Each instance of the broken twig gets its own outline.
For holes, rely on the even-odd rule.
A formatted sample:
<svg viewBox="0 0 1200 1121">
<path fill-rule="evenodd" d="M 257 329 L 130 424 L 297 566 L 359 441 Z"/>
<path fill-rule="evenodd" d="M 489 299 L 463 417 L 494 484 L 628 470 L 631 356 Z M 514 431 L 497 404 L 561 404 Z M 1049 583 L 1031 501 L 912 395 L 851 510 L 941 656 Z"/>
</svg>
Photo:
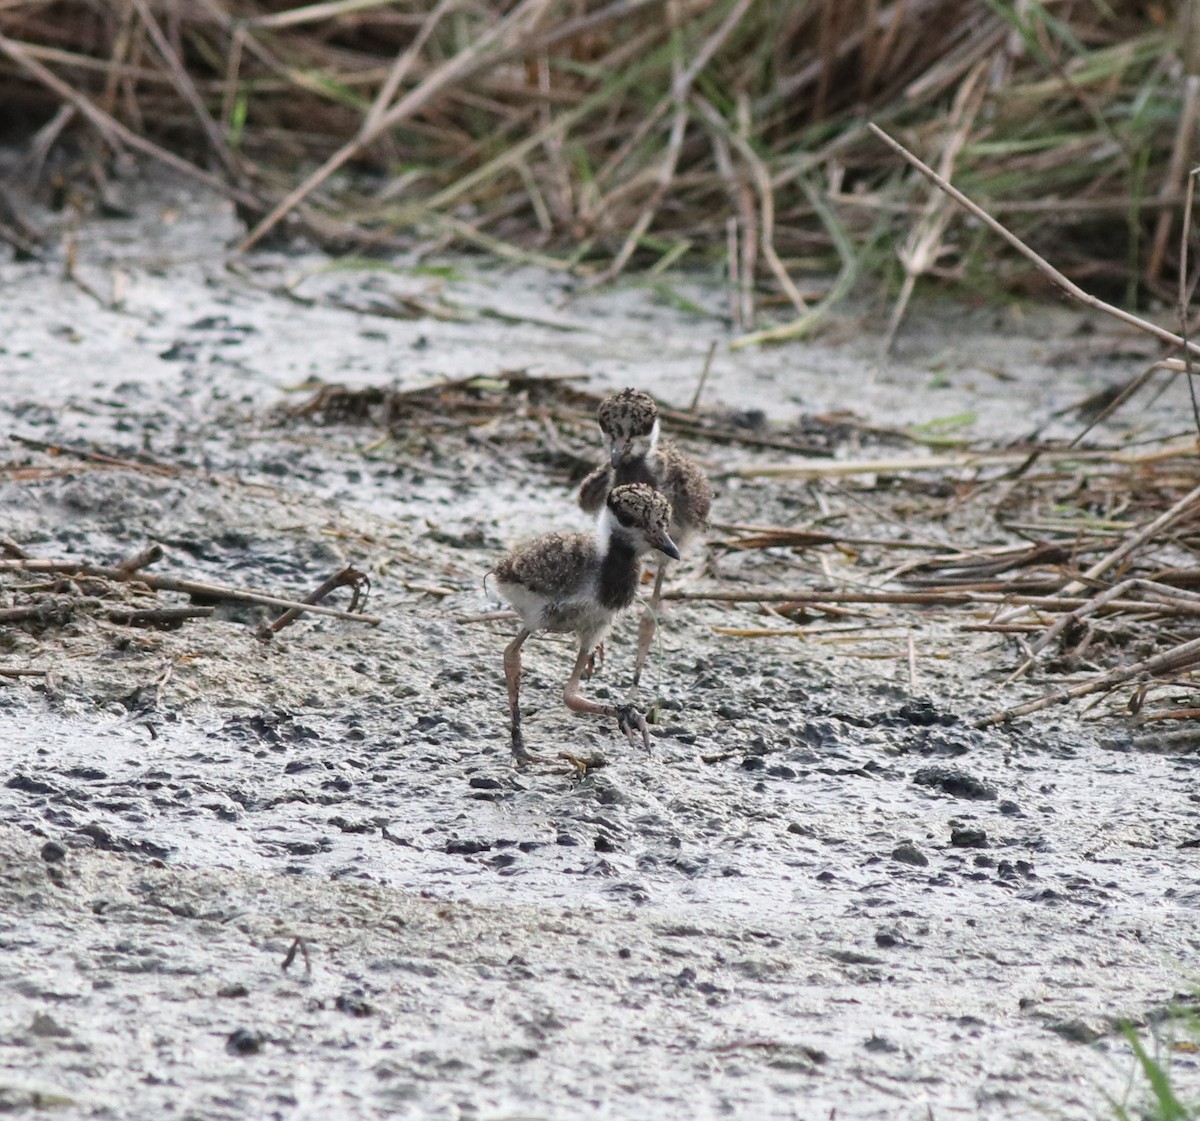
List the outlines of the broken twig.
<svg viewBox="0 0 1200 1121">
<path fill-rule="evenodd" d="M 86 576 L 117 581 L 135 581 L 155 590 L 179 592 L 200 599 L 237 601 L 308 612 L 376 626 L 382 621 L 378 616 L 356 613 L 230 586 L 137 572 L 131 574 L 116 566 L 99 566 L 84 562 L 40 559 L 0 560 L 0 571 L 19 571 L 70 576 Z"/>
<path fill-rule="evenodd" d="M 318 603 L 334 590 L 347 585 L 352 588 L 353 592 L 349 611 L 354 612 L 365 599 L 370 587 L 370 581 L 366 574 L 350 566 L 346 566 L 326 579 L 320 586 L 304 598 L 304 603 L 310 605 Z M 259 636 L 267 638 L 281 630 L 301 616 L 302 608 L 290 608 L 271 622 L 260 629 Z"/>
<path fill-rule="evenodd" d="M 1091 694 L 1104 691 L 1143 675 L 1150 676 L 1167 672 L 1176 672 L 1200 662 L 1200 639 L 1194 639 L 1166 651 L 1127 666 L 1117 668 L 1083 683 L 1051 692 L 1035 700 L 996 712 L 977 722 L 975 726 L 981 728 L 1008 722 L 1018 717 L 1026 715 Z"/>
</svg>

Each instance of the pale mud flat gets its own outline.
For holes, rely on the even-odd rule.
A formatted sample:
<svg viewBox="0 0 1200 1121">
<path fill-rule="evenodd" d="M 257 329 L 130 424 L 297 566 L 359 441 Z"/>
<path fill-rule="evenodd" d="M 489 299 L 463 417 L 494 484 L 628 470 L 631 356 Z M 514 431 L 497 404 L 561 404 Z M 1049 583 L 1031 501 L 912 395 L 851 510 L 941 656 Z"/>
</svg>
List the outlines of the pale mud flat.
<svg viewBox="0 0 1200 1121">
<path fill-rule="evenodd" d="M 307 380 L 401 387 L 508 369 L 581 376 L 592 391 L 635 384 L 686 408 L 711 341 L 720 343 L 703 403 L 781 423 L 844 409 L 877 426 L 914 425 L 974 412 L 964 431 L 981 439 L 1075 432 L 1072 403 L 1143 368 L 1152 348 L 1071 308 L 925 309 L 915 314 L 890 362 L 877 361 L 883 310 L 847 312 L 817 341 L 732 353 L 719 283 L 673 278 L 669 295 L 637 283 L 590 295 L 547 273 L 456 263 L 451 275 L 328 267 L 317 254 L 253 256 L 229 272 L 223 252 L 238 230 L 222 205 L 162 183 L 131 192 L 137 218 L 91 221 L 79 234 L 79 285 L 62 280 L 62 261 L 0 264 L 0 415 L 9 434 L 170 465 L 160 474 L 53 456 L 12 442 L 0 480 L 0 531 L 36 555 L 113 562 L 157 540 L 167 555 L 154 570 L 299 596 L 347 561 L 371 573 L 378 628 L 310 616 L 265 643 L 254 637 L 260 610 L 230 607 L 171 632 L 132 630 L 83 614 L 62 628 L 0 631 L 0 668 L 48 669 L 48 677 L 0 678 L 5 780 L 0 787 L 0 1108 L 51 1117 L 576 1119 L 1105 1118 L 1135 1072 L 1118 1021 L 1150 1027 L 1196 988 L 1199 817 L 1195 743 L 1137 738 L 1118 714 L 1058 709 L 985 733 L 972 720 L 1049 688 L 1049 676 L 1003 685 L 1020 656 L 1007 641 L 909 610 L 875 644 L 734 638 L 712 628 L 775 625 L 753 605 L 671 604 L 642 697 L 663 701 L 649 756 L 603 722 L 571 716 L 557 699 L 573 650 L 553 638 L 527 644 L 526 735 L 534 750 L 603 751 L 609 764 L 583 780 L 510 767 L 501 656 L 512 622 L 463 622 L 490 609 L 481 578 L 507 543 L 547 528 L 584 528 L 566 473 L 489 432 L 386 442 L 377 427 L 280 419 Z M 718 522 L 796 525 L 832 509 L 842 530 L 882 538 L 898 531 L 861 477 L 825 483 L 732 479 L 734 467 L 788 458 L 778 451 L 689 444 L 716 476 Z M 847 580 L 880 556 L 714 550 L 674 571 L 672 587 L 745 589 Z M 1186 428 L 1186 403 L 1179 386 L 1103 430 L 1114 441 Z M 590 693 L 620 699 L 628 679 L 636 619 L 618 625 Z M 462 321 L 386 316 L 407 298 L 469 312 Z M 916 504 L 912 532 L 970 544 L 970 525 L 921 520 Z M 1196 1057 L 1170 1057 L 1179 1093 L 1200 1100 Z M 863 443 L 853 425 L 836 456 L 914 454 Z"/>
</svg>

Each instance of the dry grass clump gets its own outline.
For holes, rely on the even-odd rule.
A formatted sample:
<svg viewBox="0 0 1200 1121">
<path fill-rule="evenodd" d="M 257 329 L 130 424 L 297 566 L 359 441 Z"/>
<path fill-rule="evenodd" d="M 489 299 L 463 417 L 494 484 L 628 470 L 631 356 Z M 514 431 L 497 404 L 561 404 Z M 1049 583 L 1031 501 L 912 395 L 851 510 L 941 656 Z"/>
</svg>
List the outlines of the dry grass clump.
<svg viewBox="0 0 1200 1121">
<path fill-rule="evenodd" d="M 764 297 L 806 312 L 811 293 L 799 277 L 838 270 L 837 295 L 864 272 L 895 272 L 895 235 L 913 230 L 900 255 L 905 271 L 1017 283 L 1030 274 L 1018 263 L 997 274 L 992 244 L 952 215 L 865 130 L 870 119 L 897 135 L 1075 277 L 1122 287 L 1130 276 L 1153 289 L 1170 273 L 1177 247 L 1159 216 L 1178 212 L 1190 159 L 1199 51 L 1190 49 L 1188 12 L 1138 2 L 897 0 L 340 0 L 300 5 L 248 0 L 0 0 L 0 104 L 39 127 L 28 172 L 39 173 L 47 151 L 69 131 L 100 141 L 90 156 L 134 148 L 231 194 L 248 217 L 247 248 L 283 225 L 336 246 L 468 245 L 605 279 L 629 265 L 662 269 L 682 258 L 724 261 L 732 281 L 734 319 L 749 328 Z"/>
</svg>

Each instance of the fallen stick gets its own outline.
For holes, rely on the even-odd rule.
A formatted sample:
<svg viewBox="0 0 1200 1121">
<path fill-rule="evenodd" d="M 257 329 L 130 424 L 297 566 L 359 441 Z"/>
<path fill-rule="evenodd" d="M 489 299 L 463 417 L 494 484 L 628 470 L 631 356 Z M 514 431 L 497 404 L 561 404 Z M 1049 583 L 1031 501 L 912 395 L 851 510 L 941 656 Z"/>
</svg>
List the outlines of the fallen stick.
<svg viewBox="0 0 1200 1121">
<path fill-rule="evenodd" d="M 178 468 L 152 463 L 145 463 L 112 456 L 102 453 L 33 439 L 10 433 L 10 439 L 28 448 L 59 456 L 72 456 L 91 462 L 157 474 L 169 477 L 176 477 L 180 472 Z"/>
<path fill-rule="evenodd" d="M 1139 719 L 1139 724 L 1175 720 L 1194 720 L 1200 718 L 1200 708 L 1186 708 L 1153 713 L 1140 714 Z"/>
<path fill-rule="evenodd" d="M 888 633 L 871 633 L 871 628 L 864 626 L 833 630 L 820 630 L 804 627 L 781 628 L 757 627 L 731 627 L 715 626 L 711 628 L 713 633 L 739 638 L 798 638 L 820 644 L 891 641 L 895 639 L 900 628 L 893 625 L 883 624 L 876 629 Z"/>
<path fill-rule="evenodd" d="M 1200 614 L 1200 595 L 1141 578 L 1136 577 L 1121 582 L 1099 593 L 1068 613 L 1061 615 L 1028 649 L 1025 661 L 1005 680 L 1005 684 L 1010 684 L 1021 677 L 1035 664 L 1040 653 L 1065 632 L 1067 628 L 1106 608 L 1112 609 L 1118 603 L 1140 604 L 1140 610 L 1153 609 L 1157 604 L 1172 610 L 1158 610 L 1159 615 L 1187 615 Z M 1007 613 L 995 621 L 1001 624 L 1010 622 L 1021 614 L 1024 609 Z M 1130 593 L 1140 591 L 1150 597 L 1148 601 L 1129 599 Z"/>
<path fill-rule="evenodd" d="M 961 630 L 968 632 L 981 632 L 1011 634 L 1025 634 L 1036 633 L 1042 630 L 1041 624 L 1029 623 L 1025 624 L 1017 623 L 1008 624 L 1000 623 L 979 623 L 977 624 L 961 624 Z"/>
<path fill-rule="evenodd" d="M 950 455 L 910 456 L 874 460 L 866 459 L 855 460 L 815 459 L 802 464 L 765 464 L 736 467 L 719 477 L 754 478 L 833 477 L 875 473 L 895 473 L 915 471 L 940 471 L 1005 466 L 1024 463 L 1031 454 L 1026 450 L 1017 450 Z M 1119 462 L 1111 452 L 1087 450 L 1048 449 L 1040 453 L 1043 460 L 1077 462 L 1091 460 Z"/>
<path fill-rule="evenodd" d="M 112 608 L 106 614 L 107 619 L 115 624 L 138 627 L 177 628 L 187 619 L 211 617 L 215 609 L 210 606 L 181 606 L 140 609 Z"/>
<path fill-rule="evenodd" d="M 456 616 L 453 621 L 458 624 L 463 625 L 502 620 L 514 619 L 519 617 L 515 611 L 506 609 L 493 611 Z"/>
<path fill-rule="evenodd" d="M 977 722 L 974 726 L 980 729 L 1009 721 L 1058 704 L 1063 704 L 1089 694 L 1104 691 L 1144 674 L 1151 675 L 1180 670 L 1200 661 L 1200 639 L 1193 639 L 1161 654 L 1155 655 L 1128 666 L 1120 667 L 1084 683 L 1047 694 L 1035 700 L 999 711 Z"/>
<path fill-rule="evenodd" d="M 1200 486 L 1197 486 L 1164 513 L 1131 535 L 1116 549 L 1104 557 L 1081 575 L 1083 581 L 1093 580 L 1128 557 L 1142 545 L 1188 513 L 1200 500 Z M 1067 592 L 1074 590 L 1072 585 L 1068 585 Z M 1085 586 L 1079 582 L 1079 587 Z"/>
<path fill-rule="evenodd" d="M 321 585 L 303 599 L 303 603 L 310 605 L 318 603 L 337 587 L 348 586 L 354 588 L 349 610 L 354 611 L 370 589 L 370 580 L 365 574 L 351 566 L 347 566 L 327 578 Z M 260 637 L 269 637 L 278 632 L 301 616 L 301 609 L 290 608 L 270 623 L 260 628 Z"/>
<path fill-rule="evenodd" d="M 69 597 L 59 596 L 49 600 L 43 600 L 33 604 L 12 607 L 0 608 L 0 623 L 7 624 L 32 621 L 34 622 L 63 624 L 70 621 L 76 608 L 82 606 L 96 607 L 101 602 L 93 597 Z"/>
<path fill-rule="evenodd" d="M 1140 578 L 1133 578 L 1122 582 L 1098 594 L 1083 605 L 1060 617 L 1029 649 L 1030 661 L 1057 638 L 1070 624 L 1080 622 L 1086 617 L 1114 603 L 1128 598 L 1131 592 L 1142 591 L 1152 598 L 1151 602 L 1129 601 L 1141 603 L 1144 608 L 1152 607 L 1154 601 L 1172 608 L 1176 614 L 1200 613 L 1200 596 Z"/>
<path fill-rule="evenodd" d="M 155 563 L 163 557 L 163 548 L 156 543 L 147 547 L 138 553 L 118 563 L 116 567 L 131 576 L 141 569 Z"/>
<path fill-rule="evenodd" d="M 835 545 L 944 551 L 949 546 L 942 544 L 856 536 L 813 530 L 764 527 L 716 526 L 717 529 L 742 533 L 743 536 L 730 538 L 713 543 L 734 550 L 749 550 L 779 547 L 790 548 L 804 548 L 822 545 Z"/>
<path fill-rule="evenodd" d="M 1091 598 L 956 590 L 909 592 L 803 592 L 768 590 L 753 592 L 692 591 L 670 590 L 663 593 L 662 599 L 697 602 L 738 603 L 786 603 L 800 606 L 847 603 L 909 605 L 913 606 L 1020 605 L 1060 612 L 1091 604 Z M 1106 604 L 1109 610 L 1145 610 L 1152 605 L 1142 601 L 1121 599 Z M 1200 615 L 1200 604 L 1174 602 L 1168 615 Z"/>
<path fill-rule="evenodd" d="M 356 613 L 229 586 L 138 572 L 130 574 L 115 566 L 99 566 L 83 562 L 39 559 L 19 560 L 0 560 L 0 572 L 13 571 L 74 576 L 88 576 L 101 579 L 139 582 L 154 590 L 175 591 L 195 597 L 244 602 L 309 612 L 375 626 L 383 621 L 377 616 Z"/>
</svg>

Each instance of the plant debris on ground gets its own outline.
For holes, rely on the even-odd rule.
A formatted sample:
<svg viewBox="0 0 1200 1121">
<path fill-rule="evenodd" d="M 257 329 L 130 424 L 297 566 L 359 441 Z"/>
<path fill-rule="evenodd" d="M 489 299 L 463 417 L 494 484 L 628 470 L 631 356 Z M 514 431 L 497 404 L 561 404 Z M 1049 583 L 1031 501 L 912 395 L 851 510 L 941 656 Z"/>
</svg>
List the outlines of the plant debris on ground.
<svg viewBox="0 0 1200 1121">
<path fill-rule="evenodd" d="M 820 548 L 879 551 L 876 572 L 851 587 L 678 591 L 676 597 L 762 603 L 772 618 L 767 628 L 725 632 L 763 639 L 796 633 L 782 624 L 800 619 L 807 634 L 820 635 L 813 619 L 838 621 L 843 607 L 946 609 L 967 629 L 1009 635 L 1019 656 L 1014 677 L 1039 666 L 1055 679 L 1068 673 L 1074 680 L 1025 705 L 994 713 L 985 723 L 1006 721 L 1054 703 L 1121 688 L 1126 710 L 1141 723 L 1200 718 L 1191 670 L 1200 663 L 1200 472 L 1193 437 L 1172 438 L 1129 449 L 1093 445 L 1077 448 L 1036 442 L 1008 448 L 959 447 L 954 457 L 833 459 L 819 461 L 812 437 L 792 448 L 807 457 L 799 463 L 746 466 L 738 473 L 820 477 L 832 466 L 839 476 L 872 480 L 863 489 L 877 513 L 873 537 L 823 529 L 819 519 L 796 527 L 730 526 L 717 548 L 802 554 Z M 563 379 L 501 373 L 409 391 L 356 390 L 325 385 L 292 414 L 328 422 L 371 419 L 395 438 L 410 441 L 435 426 L 440 444 L 450 429 L 578 479 L 593 463 L 596 396 Z M 726 418 L 666 410 L 664 418 L 702 453 L 707 439 L 787 449 L 786 433 L 739 426 Z M 1006 543 L 921 540 L 901 529 L 918 505 L 925 524 L 953 519 L 979 525 Z M 830 421 L 826 454 L 838 446 L 846 428 Z M 916 448 L 920 433 L 888 433 Z"/>
<path fill-rule="evenodd" d="M 875 524 L 843 530 L 820 516 L 791 526 L 721 524 L 717 551 L 760 551 L 771 558 L 773 579 L 787 578 L 787 557 L 808 557 L 820 549 L 875 555 L 870 572 L 857 572 L 854 584 L 797 582 L 780 588 L 732 587 L 711 579 L 703 589 L 667 591 L 669 597 L 762 605 L 764 625 L 722 628 L 722 633 L 747 639 L 847 637 L 856 630 L 868 641 L 871 620 L 897 626 L 897 610 L 941 611 L 966 631 L 994 632 L 1012 640 L 1014 679 L 1037 670 L 1045 692 L 1030 702 L 990 714 L 982 723 L 1004 722 L 1056 703 L 1115 691 L 1122 711 L 1139 724 L 1200 719 L 1194 670 L 1200 663 L 1200 470 L 1192 440 L 1167 439 L 1131 448 L 1030 443 L 1009 448 L 958 446 L 952 456 L 919 448 L 923 433 L 858 427 L 858 446 L 907 444 L 907 454 L 832 458 L 854 427 L 846 418 L 806 418 L 801 435 L 720 413 L 664 409 L 663 417 L 691 448 L 710 457 L 714 446 L 739 445 L 776 462 L 755 461 L 735 469 L 742 478 L 792 476 L 853 478 Z M 462 441 L 510 460 L 514 455 L 566 481 L 579 480 L 595 463 L 594 414 L 601 396 L 578 387 L 571 378 L 503 371 L 407 390 L 324 385 L 281 418 L 281 423 L 370 424 L 413 456 L 446 455 L 447 440 Z M 163 555 L 159 547 L 109 567 L 27 558 L 17 542 L 8 542 L 0 570 L 21 578 L 0 618 L 38 628 L 69 622 L 77 610 L 103 608 L 112 623 L 175 627 L 211 612 L 210 602 L 231 598 L 288 608 L 287 622 L 304 606 L 277 595 L 145 574 L 142 570 Z M 118 583 L 187 594 L 201 606 L 131 605 L 123 595 L 111 602 Z M 348 567 L 317 590 L 316 600 L 343 583 L 356 588 L 349 610 L 314 609 L 354 620 L 379 621 L 356 612 L 365 575 Z M 986 540 L 921 536 L 908 527 L 974 525 Z M 80 449 L 84 462 L 124 461 Z M 780 451 L 796 452 L 802 459 L 777 462 Z"/>
</svg>

